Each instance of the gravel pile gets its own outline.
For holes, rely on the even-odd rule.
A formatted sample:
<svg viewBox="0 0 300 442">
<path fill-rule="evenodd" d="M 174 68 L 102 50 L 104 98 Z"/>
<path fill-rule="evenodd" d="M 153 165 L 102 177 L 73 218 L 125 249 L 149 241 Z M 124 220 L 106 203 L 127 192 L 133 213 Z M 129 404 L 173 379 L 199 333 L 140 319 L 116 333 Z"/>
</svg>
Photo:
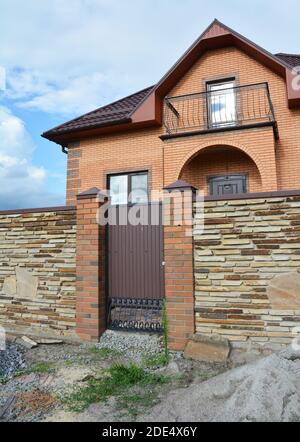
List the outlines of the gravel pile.
<svg viewBox="0 0 300 442">
<path fill-rule="evenodd" d="M 11 378 L 17 370 L 24 368 L 26 365 L 22 353 L 18 347 L 14 344 L 8 344 L 5 350 L 0 351 L 0 378 Z"/>
<path fill-rule="evenodd" d="M 162 351 L 162 337 L 157 334 L 135 333 L 117 331 L 107 330 L 102 336 L 99 343 L 96 346 L 99 348 L 106 348 L 118 351 L 126 354 L 127 357 L 135 361 L 139 362 L 143 355 L 147 356 L 151 356 L 156 354 Z"/>
</svg>

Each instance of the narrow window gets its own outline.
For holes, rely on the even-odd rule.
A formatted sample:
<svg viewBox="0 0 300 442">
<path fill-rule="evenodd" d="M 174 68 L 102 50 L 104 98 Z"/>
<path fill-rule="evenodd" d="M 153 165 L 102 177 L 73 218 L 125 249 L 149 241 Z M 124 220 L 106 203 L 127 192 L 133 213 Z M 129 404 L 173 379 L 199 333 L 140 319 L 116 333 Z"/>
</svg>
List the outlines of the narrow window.
<svg viewBox="0 0 300 442">
<path fill-rule="evenodd" d="M 108 176 L 108 187 L 110 191 L 111 200 L 111 204 L 115 205 L 130 204 L 143 204 L 148 202 L 148 172 L 135 172 L 137 173 L 132 173 L 112 175 Z"/>
<path fill-rule="evenodd" d="M 208 117 L 209 127 L 214 128 L 228 126 L 236 124 L 237 117 L 236 100 L 236 94 L 235 83 L 234 78 L 226 81 L 212 82 L 207 83 L 207 99 Z"/>
</svg>

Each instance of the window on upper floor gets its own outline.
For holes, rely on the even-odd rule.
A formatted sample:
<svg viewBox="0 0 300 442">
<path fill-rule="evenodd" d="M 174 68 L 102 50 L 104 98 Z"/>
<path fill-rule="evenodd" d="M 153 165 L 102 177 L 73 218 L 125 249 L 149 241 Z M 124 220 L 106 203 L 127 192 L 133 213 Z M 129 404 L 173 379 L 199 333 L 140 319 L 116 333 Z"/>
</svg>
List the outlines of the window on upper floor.
<svg viewBox="0 0 300 442">
<path fill-rule="evenodd" d="M 116 174 L 108 176 L 108 187 L 110 191 L 111 200 L 111 204 L 115 205 L 130 204 L 143 204 L 148 202 L 148 172 L 134 172 L 132 173 Z"/>
<path fill-rule="evenodd" d="M 236 96 L 235 81 L 234 79 L 225 80 L 214 82 L 207 82 L 207 100 L 208 120 L 208 124 L 210 128 L 224 127 L 236 124 L 237 116 Z"/>
</svg>

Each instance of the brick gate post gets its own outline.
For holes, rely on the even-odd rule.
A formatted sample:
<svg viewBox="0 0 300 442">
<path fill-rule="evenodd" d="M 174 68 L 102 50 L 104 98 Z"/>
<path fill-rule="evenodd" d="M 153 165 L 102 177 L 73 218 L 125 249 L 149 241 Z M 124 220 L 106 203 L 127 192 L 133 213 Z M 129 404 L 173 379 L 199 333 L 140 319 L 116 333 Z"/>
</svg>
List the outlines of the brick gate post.
<svg viewBox="0 0 300 442">
<path fill-rule="evenodd" d="M 98 224 L 97 219 L 97 212 L 103 203 L 99 200 L 98 196 L 100 191 L 96 188 L 91 189 L 82 193 L 77 196 L 77 237 L 76 260 L 76 332 L 80 339 L 88 341 L 98 341 L 100 337 L 106 328 L 105 275 L 105 227 Z"/>
<path fill-rule="evenodd" d="M 169 333 L 169 346 L 171 350 L 176 350 L 183 351 L 188 339 L 195 331 L 194 304 L 194 269 L 192 228 L 193 220 L 193 200 L 197 189 L 183 181 L 178 181 L 164 188 L 165 192 L 164 197 L 164 244 L 165 266 L 165 291 Z M 183 198 L 185 198 L 185 204 L 183 204 Z"/>
</svg>

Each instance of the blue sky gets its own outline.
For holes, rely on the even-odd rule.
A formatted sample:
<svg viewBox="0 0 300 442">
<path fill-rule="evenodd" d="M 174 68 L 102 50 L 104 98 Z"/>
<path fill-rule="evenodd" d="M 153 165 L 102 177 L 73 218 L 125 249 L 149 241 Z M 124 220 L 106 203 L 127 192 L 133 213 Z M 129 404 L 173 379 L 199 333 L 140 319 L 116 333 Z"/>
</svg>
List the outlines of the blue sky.
<svg viewBox="0 0 300 442">
<path fill-rule="evenodd" d="M 198 0 L 25 0 L 0 0 L 0 71 L 6 74 L 5 89 L 0 75 L 0 160 L 0 210 L 19 208 L 61 205 L 65 204 L 65 184 L 66 156 L 61 153 L 59 146 L 41 138 L 40 134 L 46 130 L 81 114 L 155 83 L 203 31 L 214 18 L 218 19 L 272 52 L 300 53 L 299 30 L 299 0 L 250 0 L 204 1 Z"/>
</svg>

